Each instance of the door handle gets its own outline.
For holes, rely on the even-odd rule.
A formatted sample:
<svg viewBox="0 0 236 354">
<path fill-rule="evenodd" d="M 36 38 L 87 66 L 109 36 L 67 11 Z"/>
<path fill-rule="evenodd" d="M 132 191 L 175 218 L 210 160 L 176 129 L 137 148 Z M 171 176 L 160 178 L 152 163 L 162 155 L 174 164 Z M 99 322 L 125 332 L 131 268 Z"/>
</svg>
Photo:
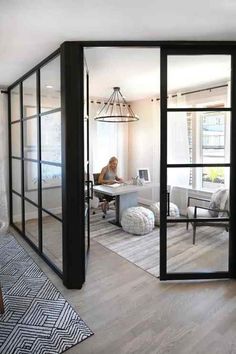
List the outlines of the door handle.
<svg viewBox="0 0 236 354">
<path fill-rule="evenodd" d="M 93 181 L 91 180 L 88 181 L 89 194 L 87 195 L 89 195 L 89 199 L 93 199 L 94 194 L 93 185 Z"/>
</svg>

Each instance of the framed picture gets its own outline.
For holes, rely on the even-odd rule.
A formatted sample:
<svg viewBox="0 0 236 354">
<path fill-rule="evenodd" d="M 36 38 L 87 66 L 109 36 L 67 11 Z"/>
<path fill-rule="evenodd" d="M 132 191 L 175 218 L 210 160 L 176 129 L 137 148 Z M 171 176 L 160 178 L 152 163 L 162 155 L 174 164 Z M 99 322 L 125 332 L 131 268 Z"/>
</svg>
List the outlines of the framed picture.
<svg viewBox="0 0 236 354">
<path fill-rule="evenodd" d="M 137 172 L 138 177 L 145 183 L 147 183 L 151 182 L 149 169 L 147 168 L 139 168 Z"/>
</svg>

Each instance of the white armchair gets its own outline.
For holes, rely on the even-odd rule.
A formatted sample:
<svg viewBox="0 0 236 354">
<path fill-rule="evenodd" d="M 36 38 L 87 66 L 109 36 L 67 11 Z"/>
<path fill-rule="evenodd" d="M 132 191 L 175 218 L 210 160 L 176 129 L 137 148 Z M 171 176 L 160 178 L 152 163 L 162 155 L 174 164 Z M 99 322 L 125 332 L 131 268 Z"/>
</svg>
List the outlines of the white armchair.
<svg viewBox="0 0 236 354">
<path fill-rule="evenodd" d="M 229 222 L 225 221 L 219 222 L 221 221 L 213 222 L 217 218 L 229 218 L 229 193 L 227 189 L 220 189 L 213 193 L 210 201 L 202 198 L 188 197 L 187 218 L 191 219 L 194 218 L 199 220 L 191 222 L 193 229 L 193 244 L 195 244 L 196 234 L 196 226 L 213 226 L 218 227 L 216 226 L 224 227 L 228 232 Z M 212 221 L 203 221 L 207 218 L 208 219 L 212 219 Z M 186 223 L 187 230 L 189 226 L 189 222 Z M 192 207 L 192 200 L 194 201 L 194 205 Z M 204 202 L 206 206 L 203 206 Z"/>
</svg>

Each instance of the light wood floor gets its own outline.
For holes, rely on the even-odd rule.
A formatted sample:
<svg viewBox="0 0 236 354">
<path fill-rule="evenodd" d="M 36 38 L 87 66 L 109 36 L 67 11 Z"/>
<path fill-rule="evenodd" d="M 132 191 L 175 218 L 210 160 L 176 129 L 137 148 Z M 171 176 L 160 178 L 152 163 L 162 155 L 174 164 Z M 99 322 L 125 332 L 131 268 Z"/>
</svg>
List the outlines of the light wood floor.
<svg viewBox="0 0 236 354">
<path fill-rule="evenodd" d="M 91 245 L 91 250 L 86 282 L 82 290 L 69 290 L 64 287 L 61 281 L 39 257 L 30 248 L 20 236 L 16 238 L 30 254 L 36 262 L 96 334 L 92 337 L 75 347 L 67 351 L 68 354 L 76 353 L 85 354 L 124 354 L 128 353 L 147 354 L 171 353 L 176 354 L 229 354 L 236 353 L 236 281 L 186 282 L 161 282 L 153 276 L 96 242 L 92 240 Z"/>
</svg>

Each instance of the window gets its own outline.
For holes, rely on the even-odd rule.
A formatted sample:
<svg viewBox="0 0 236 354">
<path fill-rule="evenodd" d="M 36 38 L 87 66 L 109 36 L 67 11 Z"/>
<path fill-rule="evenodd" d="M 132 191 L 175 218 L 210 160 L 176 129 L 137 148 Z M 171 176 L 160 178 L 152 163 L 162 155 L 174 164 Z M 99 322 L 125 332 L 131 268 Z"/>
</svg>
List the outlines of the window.
<svg viewBox="0 0 236 354">
<path fill-rule="evenodd" d="M 213 112 L 215 111 L 207 112 L 208 111 L 196 113 L 189 112 L 187 117 L 188 125 L 189 160 L 191 162 L 207 163 L 212 164 L 229 163 L 230 159 L 229 155 L 230 145 L 229 133 L 230 127 L 230 120 L 229 113 L 225 112 Z M 215 166 L 217 167 L 204 167 L 201 172 L 190 169 L 189 185 L 194 188 L 198 189 L 215 190 L 222 187 L 228 187 L 228 175 L 227 168 Z M 217 105 L 216 108 L 223 108 L 223 105 Z"/>
<path fill-rule="evenodd" d="M 226 116 L 225 112 L 204 112 L 201 116 L 201 144 L 202 162 L 207 163 L 214 163 L 216 162 L 221 163 L 225 163 L 225 126 Z M 202 188 L 211 189 L 217 189 L 225 185 L 224 167 L 205 167 L 202 172 Z"/>
</svg>

